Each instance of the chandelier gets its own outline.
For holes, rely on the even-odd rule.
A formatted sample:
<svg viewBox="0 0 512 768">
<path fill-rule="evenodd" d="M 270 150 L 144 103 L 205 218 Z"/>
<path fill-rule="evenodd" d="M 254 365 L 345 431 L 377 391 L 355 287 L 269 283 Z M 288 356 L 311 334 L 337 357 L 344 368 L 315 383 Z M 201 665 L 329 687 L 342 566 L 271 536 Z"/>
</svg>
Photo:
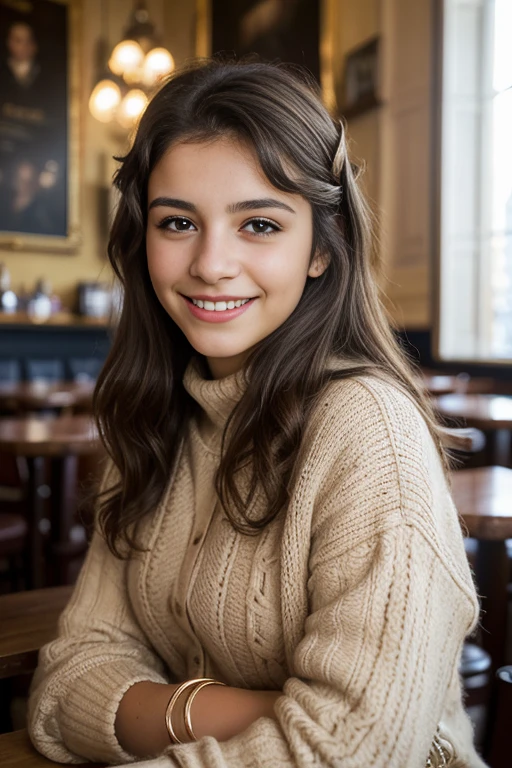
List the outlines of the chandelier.
<svg viewBox="0 0 512 768">
<path fill-rule="evenodd" d="M 144 110 L 151 95 L 163 77 L 171 73 L 175 66 L 173 58 L 169 51 L 161 46 L 153 24 L 149 19 L 149 15 L 145 2 L 135 2 L 128 24 L 123 33 L 123 38 L 108 55 L 108 45 L 104 39 L 100 41 L 98 50 L 100 75 L 89 99 L 89 108 L 92 115 L 98 120 L 105 123 L 115 120 L 127 129 L 131 128 L 137 121 Z M 105 10 L 106 3 L 102 3 Z M 103 29 L 107 29 L 104 22 Z"/>
</svg>

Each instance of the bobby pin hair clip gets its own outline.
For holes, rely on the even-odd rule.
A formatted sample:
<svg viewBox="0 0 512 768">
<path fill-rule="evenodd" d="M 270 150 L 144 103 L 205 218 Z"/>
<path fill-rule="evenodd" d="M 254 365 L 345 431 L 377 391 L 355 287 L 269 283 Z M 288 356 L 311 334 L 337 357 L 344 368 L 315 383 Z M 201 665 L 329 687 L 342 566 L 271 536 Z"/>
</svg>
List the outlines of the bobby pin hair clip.
<svg viewBox="0 0 512 768">
<path fill-rule="evenodd" d="M 220 685 L 224 686 L 226 684 L 211 678 L 199 678 L 186 681 L 177 687 L 167 706 L 165 714 L 165 720 L 167 729 L 170 739 L 173 744 L 179 744 L 183 743 L 176 734 L 173 723 L 173 712 L 180 697 L 188 689 L 190 689 L 185 705 L 183 722 L 184 728 L 191 739 L 195 741 L 196 737 L 193 729 L 191 717 L 191 709 L 194 698 L 201 689 L 209 685 Z"/>
<path fill-rule="evenodd" d="M 332 173 L 339 182 L 345 159 L 346 161 L 345 133 L 343 123 L 339 121 L 340 132 L 339 141 L 332 164 Z"/>
</svg>

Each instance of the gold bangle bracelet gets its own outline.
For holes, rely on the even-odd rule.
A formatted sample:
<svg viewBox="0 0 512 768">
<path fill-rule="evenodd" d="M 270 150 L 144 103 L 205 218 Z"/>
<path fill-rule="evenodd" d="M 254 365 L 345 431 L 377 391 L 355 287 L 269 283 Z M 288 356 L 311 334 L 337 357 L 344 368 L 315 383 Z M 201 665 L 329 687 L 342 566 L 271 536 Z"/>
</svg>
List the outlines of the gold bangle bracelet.
<svg viewBox="0 0 512 768">
<path fill-rule="evenodd" d="M 174 730 L 172 722 L 172 718 L 173 710 L 181 694 L 188 688 L 208 681 L 209 682 L 214 679 L 208 678 L 200 678 L 186 681 L 178 686 L 171 697 L 165 711 L 165 721 L 167 730 L 172 743 L 177 744 L 182 744 L 183 742 L 179 739 Z"/>
<path fill-rule="evenodd" d="M 185 729 L 192 740 L 197 741 L 197 738 L 193 730 L 191 719 L 191 708 L 193 701 L 200 690 L 209 685 L 220 685 L 224 686 L 227 684 L 211 679 L 213 680 L 206 680 L 197 685 L 194 690 L 189 693 L 186 703 L 184 713 Z"/>
</svg>

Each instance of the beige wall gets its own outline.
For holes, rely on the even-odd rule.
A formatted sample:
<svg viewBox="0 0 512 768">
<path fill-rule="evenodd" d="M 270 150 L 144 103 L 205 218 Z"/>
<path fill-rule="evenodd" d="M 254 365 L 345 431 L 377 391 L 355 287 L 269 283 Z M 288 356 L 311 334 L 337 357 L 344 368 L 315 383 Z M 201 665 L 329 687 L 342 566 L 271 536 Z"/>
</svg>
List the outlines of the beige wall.
<svg viewBox="0 0 512 768">
<path fill-rule="evenodd" d="M 81 280 L 110 279 L 110 270 L 105 257 L 108 189 L 114 164 L 111 157 L 122 151 L 126 142 L 113 134 L 110 128 L 96 121 L 88 112 L 88 99 L 94 83 L 94 55 L 96 43 L 102 32 L 107 34 L 112 47 L 120 38 L 133 4 L 123 0 L 82 0 L 80 71 L 80 121 L 81 147 L 80 162 L 82 183 L 81 216 L 82 244 L 77 253 L 72 255 L 56 255 L 39 253 L 0 251 L 0 260 L 6 263 L 11 273 L 13 288 L 18 291 L 22 286 L 30 291 L 38 277 L 48 278 L 54 289 L 69 307 L 74 300 L 76 283 Z M 151 17 L 178 64 L 194 54 L 195 27 L 194 26 L 194 2 L 167 2 L 163 0 L 149 0 L 148 5 Z M 102 6 L 108 9 L 108 15 L 102 14 Z"/>
<path fill-rule="evenodd" d="M 345 57 L 354 49 L 380 33 L 380 0 L 336 0 L 336 21 L 333 39 L 334 55 L 334 68 L 336 75 L 336 90 L 339 95 L 342 89 L 342 78 Z M 372 110 L 349 121 L 349 129 L 350 149 L 353 159 L 361 163 L 365 169 L 362 180 L 365 191 L 374 208 L 378 209 L 379 189 L 378 191 L 379 169 L 378 151 L 379 147 L 379 110 Z"/>
<path fill-rule="evenodd" d="M 351 140 L 351 152 L 355 159 L 362 159 L 366 167 L 363 184 L 377 217 L 380 254 L 380 278 L 392 318 L 398 327 L 429 328 L 431 321 L 431 272 L 432 240 L 431 235 L 432 185 L 432 5 L 430 0 L 332 0 L 336 3 L 335 46 L 335 70 L 338 75 L 339 90 L 345 55 L 377 34 L 380 38 L 379 67 L 379 94 L 383 106 L 348 120 L 348 133 Z"/>
</svg>

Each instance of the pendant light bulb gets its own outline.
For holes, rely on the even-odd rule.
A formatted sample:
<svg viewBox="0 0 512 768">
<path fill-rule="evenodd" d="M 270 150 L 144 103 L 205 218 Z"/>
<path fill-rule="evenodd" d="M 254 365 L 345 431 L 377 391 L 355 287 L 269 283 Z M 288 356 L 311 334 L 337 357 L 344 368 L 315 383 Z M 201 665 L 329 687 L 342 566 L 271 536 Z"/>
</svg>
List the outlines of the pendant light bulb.
<svg viewBox="0 0 512 768">
<path fill-rule="evenodd" d="M 116 117 L 123 127 L 130 128 L 135 125 L 138 120 L 141 116 L 148 103 L 148 97 L 141 89 L 131 89 L 123 99 L 119 107 Z"/>
<path fill-rule="evenodd" d="M 103 79 L 96 85 L 91 94 L 89 101 L 89 108 L 92 115 L 98 120 L 102 122 L 110 122 L 113 118 L 115 112 L 121 101 L 121 92 L 117 84 L 108 79 Z"/>
<path fill-rule="evenodd" d="M 111 71 L 117 75 L 123 76 L 127 73 L 133 72 L 141 68 L 144 60 L 144 53 L 139 43 L 133 40 L 124 40 L 115 46 L 110 57 L 108 64 Z"/>
<path fill-rule="evenodd" d="M 156 47 L 149 51 L 144 59 L 143 68 L 143 80 L 144 84 L 150 87 L 154 85 L 161 79 L 172 72 L 176 66 L 173 58 L 169 51 L 162 47 Z"/>
</svg>

